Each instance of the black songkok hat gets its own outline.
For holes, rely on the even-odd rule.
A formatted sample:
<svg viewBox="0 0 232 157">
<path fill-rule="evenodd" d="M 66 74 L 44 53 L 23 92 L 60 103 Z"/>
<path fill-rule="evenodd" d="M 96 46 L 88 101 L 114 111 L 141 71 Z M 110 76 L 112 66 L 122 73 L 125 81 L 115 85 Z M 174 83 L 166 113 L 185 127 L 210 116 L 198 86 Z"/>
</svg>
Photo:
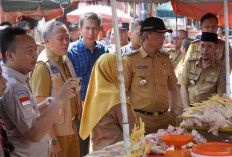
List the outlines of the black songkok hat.
<svg viewBox="0 0 232 157">
<path fill-rule="evenodd" d="M 201 37 L 201 41 L 205 41 L 210 42 L 218 43 L 218 35 L 214 33 L 204 32 L 203 32 Z"/>
</svg>

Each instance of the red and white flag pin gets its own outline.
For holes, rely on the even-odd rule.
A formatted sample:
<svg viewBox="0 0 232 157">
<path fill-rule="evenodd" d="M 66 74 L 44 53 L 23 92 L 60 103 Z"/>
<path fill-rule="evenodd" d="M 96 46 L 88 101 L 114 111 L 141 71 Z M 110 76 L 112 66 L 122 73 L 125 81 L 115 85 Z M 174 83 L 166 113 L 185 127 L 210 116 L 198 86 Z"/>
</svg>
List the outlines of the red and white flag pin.
<svg viewBox="0 0 232 157">
<path fill-rule="evenodd" d="M 21 98 L 20 101 L 23 106 L 25 106 L 31 104 L 30 101 L 29 97 L 23 97 L 25 98 Z"/>
</svg>

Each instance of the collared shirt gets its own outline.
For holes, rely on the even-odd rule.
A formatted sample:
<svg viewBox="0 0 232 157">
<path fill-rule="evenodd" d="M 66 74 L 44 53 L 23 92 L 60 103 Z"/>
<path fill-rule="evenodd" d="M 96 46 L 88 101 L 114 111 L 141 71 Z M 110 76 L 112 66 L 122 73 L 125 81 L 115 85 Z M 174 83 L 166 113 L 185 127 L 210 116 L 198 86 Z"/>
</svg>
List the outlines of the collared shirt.
<svg viewBox="0 0 232 157">
<path fill-rule="evenodd" d="M 130 55 L 130 54 L 134 53 L 135 49 L 132 45 L 131 42 L 129 44 L 121 48 L 121 53 L 122 57 L 126 55 Z"/>
<path fill-rule="evenodd" d="M 39 115 L 38 109 L 31 91 L 29 84 L 29 80 L 27 76 L 13 69 L 6 66 L 2 66 L 3 74 L 7 81 L 7 88 L 3 97 L 2 98 L 0 106 L 0 115 L 2 118 L 6 128 L 8 132 L 8 137 L 10 142 L 14 145 L 15 149 L 11 154 L 12 156 L 16 156 L 29 157 L 27 156 L 36 157 L 47 157 L 47 142 L 45 136 L 39 143 L 34 143 L 23 135 L 28 131 L 35 125 L 36 119 Z"/>
<path fill-rule="evenodd" d="M 186 86 L 188 88 L 189 98 L 190 103 L 197 103 L 206 100 L 214 94 L 216 93 L 220 95 L 221 95 L 226 92 L 225 70 L 225 67 L 215 61 L 211 65 L 204 69 L 202 68 L 201 61 L 201 57 L 200 59 L 187 61 L 183 69 L 182 74 L 179 81 L 179 84 L 182 85 Z"/>
<path fill-rule="evenodd" d="M 129 92 L 130 101 L 135 109 L 144 111 L 149 112 L 164 112 L 169 106 L 168 93 L 168 89 L 172 88 L 176 85 L 177 81 L 176 77 L 169 58 L 164 52 L 157 51 L 154 57 L 149 56 L 142 46 L 136 52 L 130 55 L 124 57 L 127 62 L 127 66 L 125 69 L 126 81 L 126 88 Z"/>
<path fill-rule="evenodd" d="M 45 63 L 41 62 L 38 62 L 35 67 L 32 73 L 31 77 L 32 89 L 35 98 L 36 97 L 47 97 L 51 96 L 51 88 L 52 90 L 51 78 L 50 73 Z M 70 79 L 71 75 L 66 67 L 63 62 L 63 57 L 59 56 L 58 56 L 52 52 L 46 49 L 45 51 L 50 58 L 55 61 L 66 77 Z M 72 110 L 72 116 L 76 115 L 78 111 L 76 102 L 75 101 L 75 97 L 71 98 Z"/>
<path fill-rule="evenodd" d="M 95 62 L 102 54 L 107 53 L 108 53 L 108 50 L 106 46 L 97 41 L 95 41 L 95 46 L 93 50 L 94 51 L 89 50 L 85 44 L 84 43 L 82 39 L 79 39 L 79 40 L 69 47 L 67 54 L 68 57 L 72 63 L 74 67 L 74 69 L 76 73 L 77 78 L 82 77 L 81 97 L 81 99 L 84 101 L 86 94 L 89 82 L 89 79 Z"/>
</svg>

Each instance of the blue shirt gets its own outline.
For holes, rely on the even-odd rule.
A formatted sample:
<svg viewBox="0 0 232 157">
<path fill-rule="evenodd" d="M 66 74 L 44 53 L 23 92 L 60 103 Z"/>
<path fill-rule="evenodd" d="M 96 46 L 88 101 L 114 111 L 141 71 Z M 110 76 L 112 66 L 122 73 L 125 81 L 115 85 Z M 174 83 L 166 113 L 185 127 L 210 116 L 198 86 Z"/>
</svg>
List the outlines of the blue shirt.
<svg viewBox="0 0 232 157">
<path fill-rule="evenodd" d="M 70 59 L 74 67 L 74 68 L 77 78 L 82 77 L 81 97 L 81 99 L 84 101 L 86 94 L 92 69 L 96 60 L 103 54 L 106 53 L 108 53 L 108 50 L 106 46 L 97 41 L 95 41 L 95 46 L 92 52 L 87 48 L 82 39 L 79 39 L 79 40 L 75 42 L 71 45 L 70 46 L 67 53 L 68 58 Z"/>
</svg>

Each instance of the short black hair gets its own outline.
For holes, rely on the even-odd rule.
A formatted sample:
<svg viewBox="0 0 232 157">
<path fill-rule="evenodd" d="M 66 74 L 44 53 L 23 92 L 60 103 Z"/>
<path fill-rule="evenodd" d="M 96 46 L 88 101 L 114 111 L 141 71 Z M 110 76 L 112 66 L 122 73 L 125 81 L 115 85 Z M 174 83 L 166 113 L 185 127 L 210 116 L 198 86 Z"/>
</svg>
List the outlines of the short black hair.
<svg viewBox="0 0 232 157">
<path fill-rule="evenodd" d="M 4 23 L 3 21 L 0 25 L 0 26 L 9 25 L 7 26 L 12 26 L 12 24 L 10 22 L 6 21 Z"/>
<path fill-rule="evenodd" d="M 218 20 L 217 16 L 211 13 L 208 13 L 203 16 L 202 17 L 200 22 L 201 26 L 205 20 L 212 18 L 216 19 L 216 20 L 218 24 Z"/>
<path fill-rule="evenodd" d="M 6 52 L 10 50 L 13 52 L 15 51 L 15 47 L 14 43 L 15 39 L 15 36 L 20 35 L 27 35 L 26 30 L 23 29 L 19 27 L 8 27 L 3 30 L 2 29 L 1 36 L 1 51 L 3 59 L 3 62 L 6 63 Z"/>
</svg>

